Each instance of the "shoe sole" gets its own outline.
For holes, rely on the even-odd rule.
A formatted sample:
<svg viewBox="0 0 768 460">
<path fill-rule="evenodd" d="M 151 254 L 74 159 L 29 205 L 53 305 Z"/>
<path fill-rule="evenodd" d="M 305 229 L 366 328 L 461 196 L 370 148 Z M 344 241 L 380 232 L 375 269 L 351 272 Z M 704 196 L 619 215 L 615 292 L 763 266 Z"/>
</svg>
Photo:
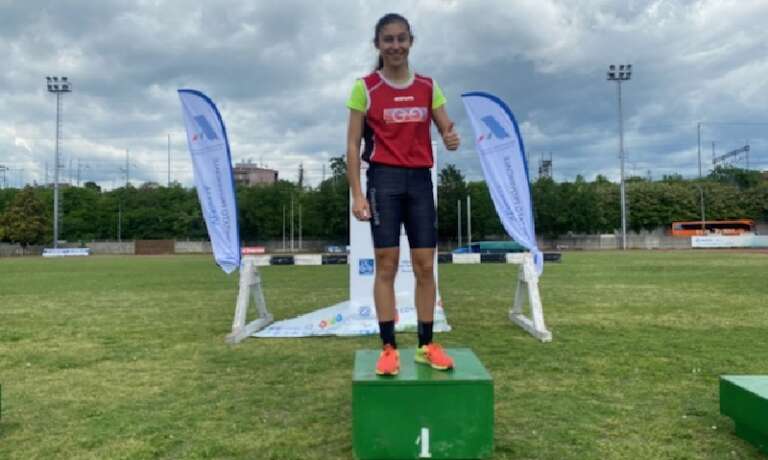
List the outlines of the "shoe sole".
<svg viewBox="0 0 768 460">
<path fill-rule="evenodd" d="M 453 366 L 440 366 L 430 362 L 425 358 L 415 355 L 414 360 L 417 363 L 424 364 L 428 365 L 434 369 L 439 370 L 448 370 L 453 368 Z"/>
<path fill-rule="evenodd" d="M 375 373 L 380 376 L 394 376 L 399 374 L 399 370 L 391 373 L 383 372 L 376 370 Z"/>
</svg>

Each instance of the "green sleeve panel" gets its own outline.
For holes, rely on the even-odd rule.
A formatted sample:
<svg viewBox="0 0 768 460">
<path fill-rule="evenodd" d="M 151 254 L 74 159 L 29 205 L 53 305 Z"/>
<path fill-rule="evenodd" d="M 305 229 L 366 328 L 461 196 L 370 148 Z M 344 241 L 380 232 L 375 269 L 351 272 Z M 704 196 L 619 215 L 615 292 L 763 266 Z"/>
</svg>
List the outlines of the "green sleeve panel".
<svg viewBox="0 0 768 460">
<path fill-rule="evenodd" d="M 357 79 L 354 84 L 349 98 L 346 104 L 346 106 L 350 109 L 365 113 L 367 104 L 367 97 L 363 82 L 361 79 Z"/>
<path fill-rule="evenodd" d="M 435 80 L 433 80 L 433 89 L 432 108 L 433 110 L 438 108 L 443 105 L 447 102 L 442 90 Z"/>
</svg>

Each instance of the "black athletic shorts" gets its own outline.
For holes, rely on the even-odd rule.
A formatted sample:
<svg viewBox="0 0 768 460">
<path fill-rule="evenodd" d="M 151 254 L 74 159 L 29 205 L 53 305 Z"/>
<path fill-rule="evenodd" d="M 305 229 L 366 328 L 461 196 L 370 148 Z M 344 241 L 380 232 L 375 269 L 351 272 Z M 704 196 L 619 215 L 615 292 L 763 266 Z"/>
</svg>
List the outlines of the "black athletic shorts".
<svg viewBox="0 0 768 460">
<path fill-rule="evenodd" d="M 378 248 L 399 247 L 401 223 L 404 224 L 408 239 L 411 248 L 435 248 L 437 240 L 437 221 L 430 168 L 407 168 L 371 163 L 367 172 L 367 197 L 371 210 L 371 225 L 374 247 Z"/>
</svg>

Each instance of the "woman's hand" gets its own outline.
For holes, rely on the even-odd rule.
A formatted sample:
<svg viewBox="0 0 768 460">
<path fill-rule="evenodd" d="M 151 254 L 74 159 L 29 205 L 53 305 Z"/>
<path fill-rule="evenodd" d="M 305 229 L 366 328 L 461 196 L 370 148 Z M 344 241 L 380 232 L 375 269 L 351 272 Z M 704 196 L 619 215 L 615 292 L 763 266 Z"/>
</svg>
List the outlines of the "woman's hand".
<svg viewBox="0 0 768 460">
<path fill-rule="evenodd" d="M 370 220 L 371 216 L 370 207 L 368 201 L 364 196 L 362 196 L 353 199 L 352 208 L 352 212 L 355 217 L 360 221 L 365 221 Z"/>
<path fill-rule="evenodd" d="M 457 150 L 460 144 L 460 139 L 458 134 L 454 130 L 454 125 L 455 124 L 451 123 L 447 131 L 443 132 L 442 135 L 444 144 L 447 150 L 453 151 Z"/>
</svg>

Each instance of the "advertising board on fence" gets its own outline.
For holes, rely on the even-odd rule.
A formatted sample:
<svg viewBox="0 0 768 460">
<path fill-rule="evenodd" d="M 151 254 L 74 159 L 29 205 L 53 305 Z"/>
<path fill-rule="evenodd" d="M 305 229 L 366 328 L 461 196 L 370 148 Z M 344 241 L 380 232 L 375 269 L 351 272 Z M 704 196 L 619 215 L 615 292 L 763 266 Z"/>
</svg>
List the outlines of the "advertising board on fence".
<svg viewBox="0 0 768 460">
<path fill-rule="evenodd" d="M 691 245 L 695 248 L 768 248 L 768 236 L 760 235 L 749 235 L 729 236 L 714 235 L 710 236 L 695 236 L 691 237 Z"/>
<path fill-rule="evenodd" d="M 80 256 L 86 256 L 90 255 L 90 248 L 44 248 L 42 256 L 45 257 L 57 257 Z"/>
</svg>

